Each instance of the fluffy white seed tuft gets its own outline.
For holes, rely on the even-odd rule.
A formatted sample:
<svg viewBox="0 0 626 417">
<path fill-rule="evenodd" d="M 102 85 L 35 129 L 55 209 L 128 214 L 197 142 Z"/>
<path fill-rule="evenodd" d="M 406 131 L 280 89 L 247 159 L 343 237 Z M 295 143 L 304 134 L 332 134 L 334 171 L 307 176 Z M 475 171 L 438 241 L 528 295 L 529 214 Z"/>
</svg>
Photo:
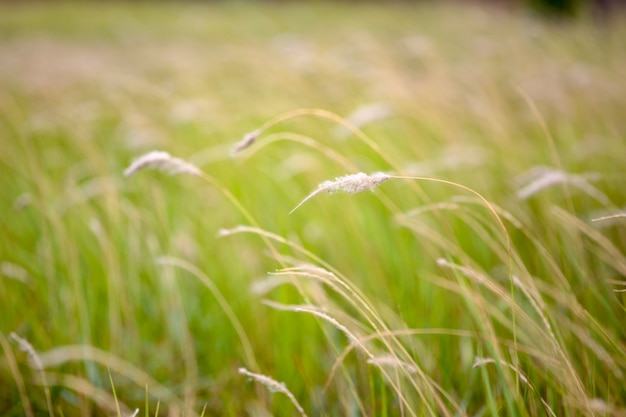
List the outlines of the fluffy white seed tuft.
<svg viewBox="0 0 626 417">
<path fill-rule="evenodd" d="M 531 169 L 525 173 L 521 174 L 516 180 L 519 186 L 516 194 L 519 200 L 525 200 L 545 189 L 558 185 L 570 185 L 579 189 L 606 206 L 610 205 L 610 199 L 590 182 L 599 180 L 601 176 L 595 173 L 573 174 L 560 170 L 542 166 L 538 166 Z"/>
<path fill-rule="evenodd" d="M 30 366 L 35 369 L 39 371 L 44 371 L 44 366 L 41 358 L 32 345 L 25 339 L 19 336 L 12 331 L 8 337 L 13 340 L 17 343 L 21 350 L 25 352 L 28 356 Z"/>
<path fill-rule="evenodd" d="M 370 175 L 363 173 L 352 174 L 336 178 L 334 181 L 325 181 L 318 186 L 318 191 L 326 191 L 330 193 L 338 192 L 357 193 L 372 189 L 374 188 L 383 182 L 391 178 L 389 175 L 379 172 Z"/>
<path fill-rule="evenodd" d="M 403 368 L 409 373 L 413 374 L 418 372 L 418 369 L 413 365 L 403 361 L 391 355 L 383 355 L 379 356 L 375 356 L 367 360 L 367 364 L 378 366 L 386 366 L 394 368 Z"/>
<path fill-rule="evenodd" d="M 134 160 L 128 168 L 124 172 L 124 176 L 130 176 L 141 170 L 149 168 L 163 171 L 171 175 L 183 174 L 187 174 L 199 176 L 202 175 L 202 171 L 194 165 L 179 158 L 173 157 L 169 153 L 161 151 L 151 151 Z"/>
<path fill-rule="evenodd" d="M 2 261 L 4 262 L 0 262 L 0 277 L 5 277 L 26 284 L 30 284 L 30 278 L 28 270 L 20 265 L 6 261 Z"/>
<path fill-rule="evenodd" d="M 354 194 L 368 190 L 372 190 L 383 182 L 393 178 L 394 177 L 381 172 L 377 172 L 369 175 L 364 173 L 359 173 L 338 177 L 332 181 L 325 181 L 318 185 L 318 188 L 302 200 L 290 213 L 292 213 L 306 202 L 322 192 L 334 193 L 341 192 Z"/>
<path fill-rule="evenodd" d="M 244 375 L 247 377 L 260 383 L 266 387 L 272 392 L 278 392 L 282 393 L 287 396 L 294 406 L 299 412 L 302 416 L 306 417 L 306 413 L 293 394 L 286 386 L 283 382 L 279 382 L 268 376 L 261 374 L 251 372 L 245 368 L 239 368 L 239 374 Z"/>
<path fill-rule="evenodd" d="M 260 130 L 256 130 L 246 134 L 241 140 L 234 145 L 231 151 L 231 156 L 235 156 L 247 148 L 253 145 L 256 141 L 262 132 Z"/>
<path fill-rule="evenodd" d="M 360 128 L 370 123 L 390 117 L 393 113 L 392 107 L 384 103 L 372 103 L 358 108 L 345 119 L 356 128 Z M 349 127 L 342 124 L 335 129 L 337 135 L 340 139 L 344 139 L 348 137 L 352 131 Z"/>
<path fill-rule="evenodd" d="M 489 364 L 495 364 L 498 362 L 514 371 L 524 383 L 528 384 L 529 382 L 528 378 L 515 366 L 507 362 L 502 360 L 498 361 L 492 358 L 486 358 L 476 357 L 474 363 L 472 367 L 477 368 Z"/>
</svg>

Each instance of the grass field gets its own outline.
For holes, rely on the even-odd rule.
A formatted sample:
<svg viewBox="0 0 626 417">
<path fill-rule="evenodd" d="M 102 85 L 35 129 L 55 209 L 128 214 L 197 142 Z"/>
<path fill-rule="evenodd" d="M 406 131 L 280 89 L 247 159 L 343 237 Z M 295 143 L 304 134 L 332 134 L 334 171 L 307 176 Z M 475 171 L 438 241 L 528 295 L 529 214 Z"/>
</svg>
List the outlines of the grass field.
<svg viewBox="0 0 626 417">
<path fill-rule="evenodd" d="M 626 16 L 614 16 L 611 21 L 544 21 L 521 11 L 456 4 L 236 4 L 58 4 L 0 5 L 0 414 L 10 416 L 138 415 L 321 416 L 626 416 Z M 124 175 L 134 160 L 157 149 L 135 173 Z M 290 214 L 311 192 L 315 195 Z"/>
</svg>

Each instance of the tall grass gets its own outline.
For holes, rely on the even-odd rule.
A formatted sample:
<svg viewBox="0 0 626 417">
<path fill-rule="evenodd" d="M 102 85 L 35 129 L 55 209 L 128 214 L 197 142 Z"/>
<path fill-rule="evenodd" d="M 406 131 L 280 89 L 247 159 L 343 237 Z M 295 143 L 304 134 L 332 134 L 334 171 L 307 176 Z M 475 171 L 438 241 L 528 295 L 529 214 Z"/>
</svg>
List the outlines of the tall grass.
<svg viewBox="0 0 626 417">
<path fill-rule="evenodd" d="M 594 21 L 544 22 L 515 10 L 488 9 L 467 5 L 337 5 L 309 3 L 280 6 L 240 4 L 200 5 L 0 6 L 0 306 L 0 412 L 4 415 L 194 415 L 535 416 L 622 415 L 626 414 L 625 243 L 623 157 L 626 153 L 624 17 L 615 15 L 612 26 L 598 27 Z"/>
</svg>

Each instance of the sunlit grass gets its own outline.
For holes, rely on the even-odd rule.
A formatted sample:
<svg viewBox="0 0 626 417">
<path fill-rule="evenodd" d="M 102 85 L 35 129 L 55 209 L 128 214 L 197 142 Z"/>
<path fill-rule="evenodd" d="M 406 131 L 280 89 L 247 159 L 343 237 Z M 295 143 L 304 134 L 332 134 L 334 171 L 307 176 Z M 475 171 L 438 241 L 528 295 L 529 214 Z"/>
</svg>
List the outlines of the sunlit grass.
<svg viewBox="0 0 626 417">
<path fill-rule="evenodd" d="M 456 5 L 416 5 L 246 4 L 0 6 L 0 287 L 0 412 L 4 415 L 129 415 L 139 407 L 139 415 L 449 415 L 623 415 L 626 409 L 625 242 L 626 83 L 623 16 L 604 28 L 585 18 L 570 22 L 545 22 L 519 11 Z"/>
</svg>

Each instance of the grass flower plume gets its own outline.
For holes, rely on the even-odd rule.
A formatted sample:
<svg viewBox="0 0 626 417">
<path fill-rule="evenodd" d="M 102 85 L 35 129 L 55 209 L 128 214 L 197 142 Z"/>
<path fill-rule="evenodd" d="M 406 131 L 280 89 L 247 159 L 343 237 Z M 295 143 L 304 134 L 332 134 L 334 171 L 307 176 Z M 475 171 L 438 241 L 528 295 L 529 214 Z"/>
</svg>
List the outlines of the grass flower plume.
<svg viewBox="0 0 626 417">
<path fill-rule="evenodd" d="M 393 177 L 383 173 L 379 172 L 368 175 L 364 173 L 359 173 L 338 177 L 332 181 L 325 181 L 318 185 L 318 188 L 302 200 L 290 213 L 292 213 L 305 203 L 320 193 L 323 192 L 333 193 L 342 192 L 353 194 L 368 190 L 372 190 L 379 185 Z"/>
<path fill-rule="evenodd" d="M 124 176 L 130 176 L 146 168 L 156 169 L 167 173 L 171 175 L 184 174 L 188 174 L 198 176 L 202 176 L 202 171 L 194 165 L 179 158 L 173 157 L 169 153 L 162 151 L 151 151 L 134 160 L 128 168 L 124 172 Z"/>
<path fill-rule="evenodd" d="M 234 145 L 231 151 L 231 156 L 235 156 L 247 148 L 253 145 L 261 134 L 261 130 L 256 130 L 246 134 L 241 140 Z"/>
<path fill-rule="evenodd" d="M 262 384 L 270 390 L 270 392 L 278 392 L 282 393 L 288 397 L 291 402 L 298 411 L 303 417 L 307 416 L 303 408 L 299 403 L 291 391 L 287 388 L 285 384 L 281 382 L 279 382 L 268 376 L 256 373 L 251 372 L 245 368 L 239 368 L 239 374 L 243 375 Z"/>
</svg>

